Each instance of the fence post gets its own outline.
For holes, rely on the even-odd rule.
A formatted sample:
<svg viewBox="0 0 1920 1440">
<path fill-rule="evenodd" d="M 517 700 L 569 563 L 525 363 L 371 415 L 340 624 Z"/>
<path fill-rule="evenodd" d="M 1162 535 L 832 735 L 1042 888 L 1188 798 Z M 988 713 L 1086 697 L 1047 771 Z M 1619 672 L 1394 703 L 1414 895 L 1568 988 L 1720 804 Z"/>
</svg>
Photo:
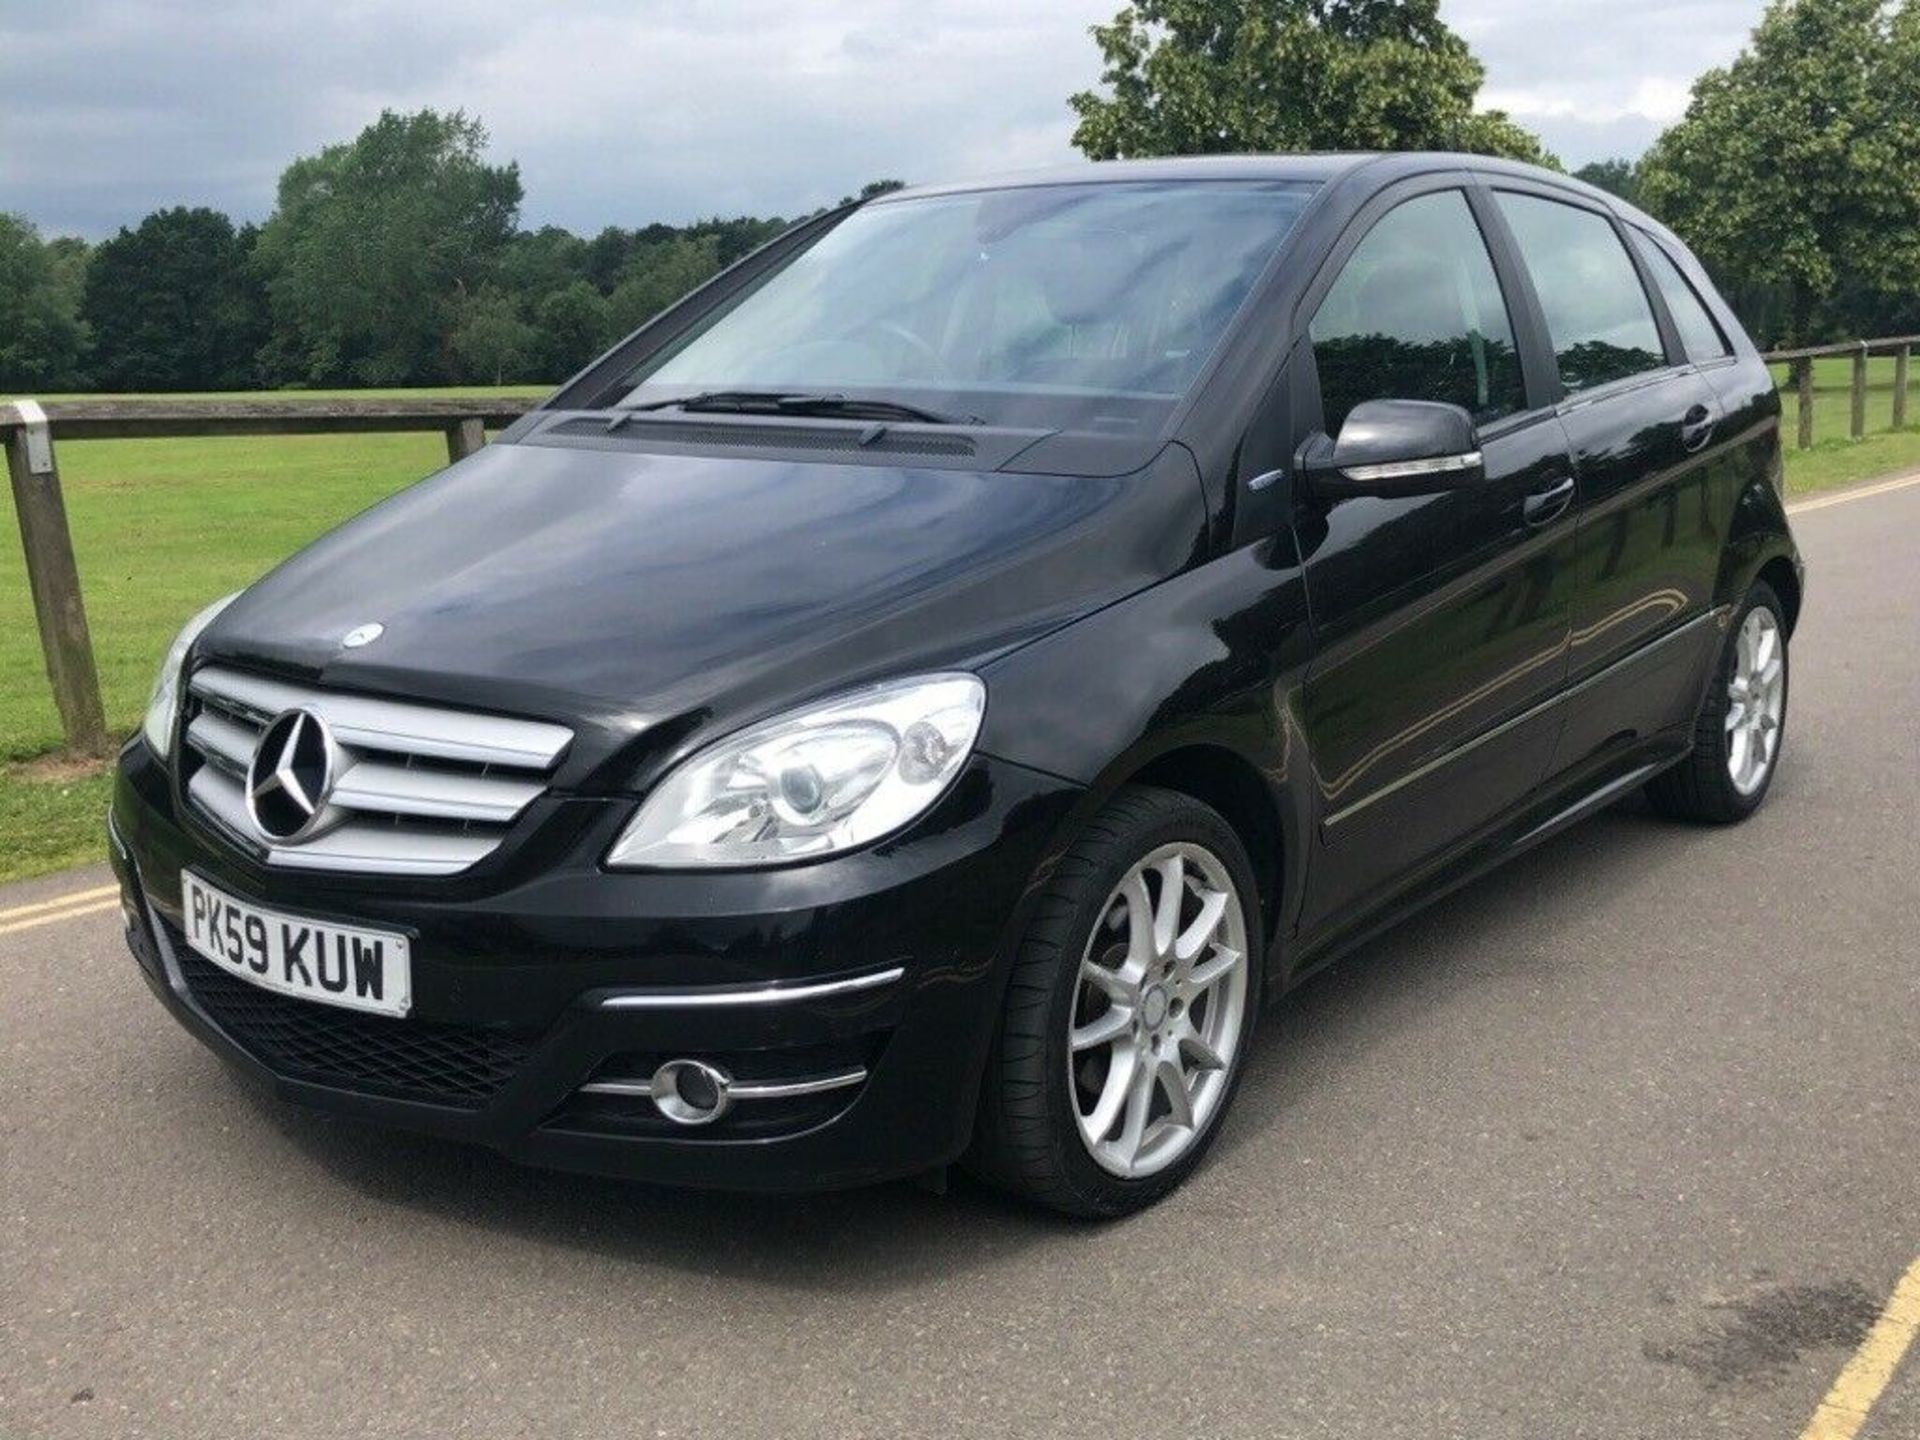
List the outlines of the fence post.
<svg viewBox="0 0 1920 1440">
<path fill-rule="evenodd" d="M 1895 351 L 1894 390 L 1892 425 L 1895 430 L 1905 428 L 1907 413 L 1907 395 L 1910 346 L 1903 344 Z"/>
<path fill-rule="evenodd" d="M 0 407 L 0 420 L 16 420 L 7 433 L 6 446 L 12 491 L 45 663 L 68 747 L 82 754 L 104 754 L 108 747 L 98 680 L 53 447 L 44 412 L 32 401 L 22 400 Z"/>
<path fill-rule="evenodd" d="M 1798 448 L 1803 450 L 1812 449 L 1814 442 L 1814 391 L 1813 380 L 1814 360 L 1808 356 L 1795 362 L 1797 367 Z"/>
<path fill-rule="evenodd" d="M 445 433 L 450 463 L 458 461 L 478 452 L 485 444 L 484 422 L 478 417 L 467 417 L 448 425 Z"/>
<path fill-rule="evenodd" d="M 1863 340 L 1859 342 L 1852 361 L 1851 409 L 1850 436 L 1857 441 L 1865 436 L 1866 430 L 1867 343 Z"/>
</svg>

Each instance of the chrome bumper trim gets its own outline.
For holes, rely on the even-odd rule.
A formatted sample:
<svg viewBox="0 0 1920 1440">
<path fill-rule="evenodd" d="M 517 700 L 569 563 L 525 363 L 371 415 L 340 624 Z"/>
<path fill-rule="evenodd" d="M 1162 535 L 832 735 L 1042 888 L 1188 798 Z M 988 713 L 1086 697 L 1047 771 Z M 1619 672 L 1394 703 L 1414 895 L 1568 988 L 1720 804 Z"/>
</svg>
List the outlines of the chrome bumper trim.
<svg viewBox="0 0 1920 1440">
<path fill-rule="evenodd" d="M 803 1097 L 858 1085 L 866 1080 L 868 1073 L 864 1067 L 855 1067 L 818 1076 L 785 1081 L 730 1081 L 725 1092 L 733 1101 L 770 1100 Z M 652 1079 L 610 1079 L 590 1082 L 579 1087 L 582 1093 L 644 1098 L 651 1098 L 656 1091 Z"/>
<path fill-rule="evenodd" d="M 705 1008 L 786 1004 L 860 992 L 892 984 L 904 976 L 904 966 L 897 966 L 834 980 L 747 987 L 712 987 L 621 991 L 600 998 L 598 1007 L 605 1010 Z"/>
</svg>

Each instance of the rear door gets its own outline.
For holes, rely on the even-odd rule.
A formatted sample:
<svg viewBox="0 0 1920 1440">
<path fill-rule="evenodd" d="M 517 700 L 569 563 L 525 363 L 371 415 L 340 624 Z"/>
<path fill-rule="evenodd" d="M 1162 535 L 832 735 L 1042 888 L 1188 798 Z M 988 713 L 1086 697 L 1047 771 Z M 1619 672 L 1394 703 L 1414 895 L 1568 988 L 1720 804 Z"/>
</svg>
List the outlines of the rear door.
<svg viewBox="0 0 1920 1440">
<path fill-rule="evenodd" d="M 1731 498 L 1719 396 L 1693 363 L 1645 256 L 1636 252 L 1618 220 L 1600 206 L 1554 190 L 1520 188 L 1500 179 L 1493 193 L 1540 307 L 1565 398 L 1560 407 L 1580 491 L 1574 610 L 1570 639 L 1566 725 L 1553 762 L 1555 772 L 1605 767 L 1610 757 L 1691 720 L 1705 660 L 1717 640 L 1709 617 Z"/>
<path fill-rule="evenodd" d="M 1317 653 L 1306 680 L 1303 716 L 1321 804 L 1321 850 L 1310 867 L 1304 924 L 1341 923 L 1415 876 L 1420 865 L 1515 803 L 1541 780 L 1553 747 L 1572 611 L 1573 483 L 1554 390 L 1528 306 L 1500 282 L 1470 180 L 1434 176 L 1413 194 L 1393 190 L 1362 214 L 1307 301 L 1305 429 L 1335 434 L 1353 406 L 1370 399 L 1436 400 L 1463 406 L 1476 418 L 1485 464 L 1485 481 L 1425 497 L 1299 500 L 1295 521 L 1307 574 Z"/>
</svg>

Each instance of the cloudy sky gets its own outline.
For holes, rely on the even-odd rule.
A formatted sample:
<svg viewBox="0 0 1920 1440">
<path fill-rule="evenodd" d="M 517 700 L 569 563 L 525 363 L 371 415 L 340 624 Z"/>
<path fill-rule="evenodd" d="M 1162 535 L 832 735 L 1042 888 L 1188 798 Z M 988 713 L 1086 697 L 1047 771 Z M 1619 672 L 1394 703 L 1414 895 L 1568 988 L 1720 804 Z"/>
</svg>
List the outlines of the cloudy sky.
<svg viewBox="0 0 1920 1440">
<path fill-rule="evenodd" d="M 99 237 L 163 204 L 207 204 L 249 220 L 269 213 L 276 177 L 290 158 L 353 135 L 383 108 L 463 107 L 490 126 L 495 156 L 521 162 L 527 224 L 558 223 L 580 231 L 713 214 L 806 212 L 882 175 L 931 180 L 1073 159 L 1066 95 L 1097 81 L 1099 62 L 1086 27 L 1118 10 L 1120 0 L 570 0 L 545 5 L 506 0 L 0 0 L 0 209 L 26 213 L 47 231 Z M 1693 76 L 1735 54 L 1759 14 L 1763 0 L 1444 0 L 1443 13 L 1489 67 L 1483 99 L 1533 127 L 1569 165 L 1639 151 L 1682 110 Z"/>
</svg>

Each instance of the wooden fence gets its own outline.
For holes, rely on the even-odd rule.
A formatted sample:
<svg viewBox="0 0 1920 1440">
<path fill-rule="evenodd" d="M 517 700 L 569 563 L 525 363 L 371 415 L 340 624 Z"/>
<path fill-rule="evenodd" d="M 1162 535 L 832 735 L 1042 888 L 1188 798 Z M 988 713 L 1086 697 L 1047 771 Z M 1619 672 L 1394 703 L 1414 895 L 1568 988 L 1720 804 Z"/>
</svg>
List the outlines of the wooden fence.
<svg viewBox="0 0 1920 1440">
<path fill-rule="evenodd" d="M 1900 336 L 1850 341 L 1827 345 L 1774 351 L 1763 356 L 1770 363 L 1784 363 L 1790 365 L 1790 379 L 1796 399 L 1796 441 L 1798 449 L 1811 449 L 1815 439 L 1813 362 L 1819 358 L 1846 357 L 1851 358 L 1850 411 L 1849 436 L 1860 440 L 1867 432 L 1867 361 L 1871 354 L 1891 354 L 1894 358 L 1891 428 L 1902 429 L 1907 423 L 1908 380 L 1911 348 L 1920 342 L 1920 336 Z"/>
<path fill-rule="evenodd" d="M 484 444 L 486 429 L 506 426 L 529 408 L 530 402 L 513 399 L 465 399 L 445 401 L 326 401 L 292 399 L 265 401 L 85 401 L 38 404 L 31 401 L 0 402 L 0 444 L 4 444 L 29 581 L 47 671 L 68 747 L 78 754 L 104 755 L 109 747 L 96 669 L 62 493 L 54 441 L 59 439 L 419 432 L 444 432 L 450 461 L 472 454 Z"/>
</svg>

